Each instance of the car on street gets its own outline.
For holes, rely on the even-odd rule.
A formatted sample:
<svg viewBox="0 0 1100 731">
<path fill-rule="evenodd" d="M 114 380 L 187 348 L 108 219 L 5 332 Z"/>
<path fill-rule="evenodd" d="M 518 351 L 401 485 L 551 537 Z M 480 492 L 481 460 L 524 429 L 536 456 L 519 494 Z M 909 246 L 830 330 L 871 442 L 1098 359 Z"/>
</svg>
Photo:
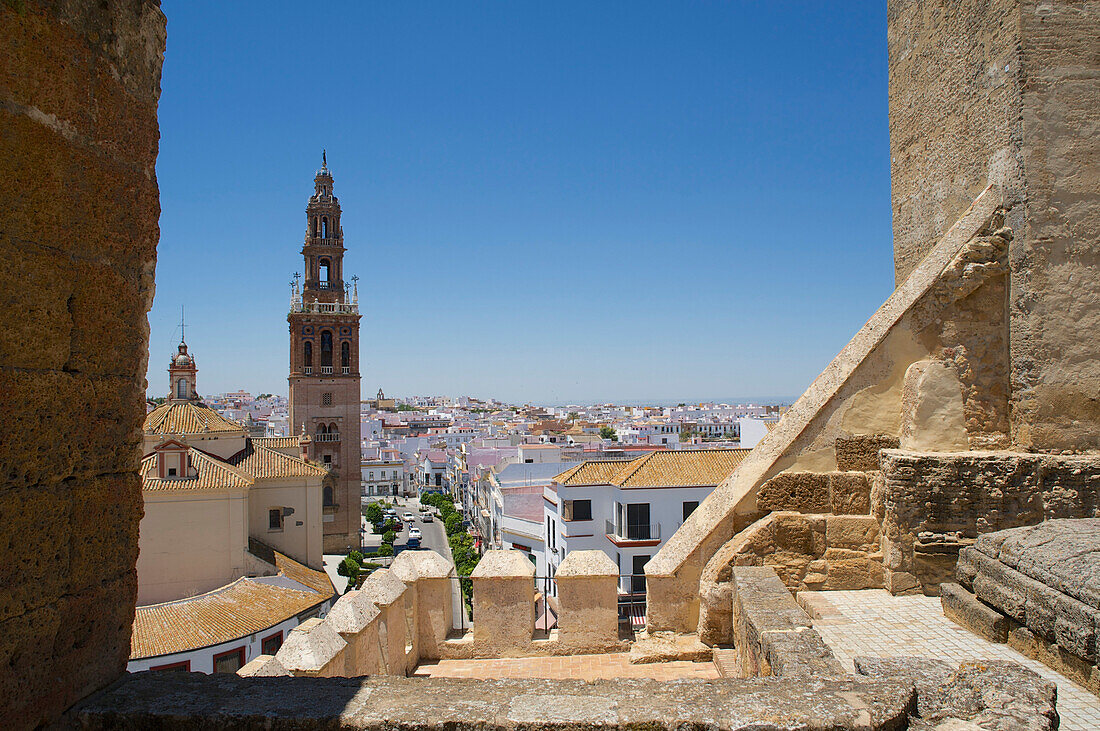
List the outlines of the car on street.
<svg viewBox="0 0 1100 731">
<path fill-rule="evenodd" d="M 419 541 L 422 537 L 422 533 L 420 529 L 414 527 L 409 530 L 408 537 L 409 540 L 415 540 Z"/>
<path fill-rule="evenodd" d="M 403 520 L 409 523 L 413 522 L 414 518 L 413 513 L 406 511 L 403 515 Z"/>
<path fill-rule="evenodd" d="M 422 522 L 429 523 L 434 522 L 433 514 L 430 512 L 426 512 L 421 518 Z"/>
</svg>

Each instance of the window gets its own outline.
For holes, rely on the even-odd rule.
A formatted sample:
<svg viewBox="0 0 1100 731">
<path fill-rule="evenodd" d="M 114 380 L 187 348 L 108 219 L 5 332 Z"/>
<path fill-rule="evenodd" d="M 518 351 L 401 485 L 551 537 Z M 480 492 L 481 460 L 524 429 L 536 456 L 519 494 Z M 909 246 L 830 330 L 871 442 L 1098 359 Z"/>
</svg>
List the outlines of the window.
<svg viewBox="0 0 1100 731">
<path fill-rule="evenodd" d="M 334 504 L 333 489 L 331 485 L 326 485 L 323 489 L 323 506 L 333 506 Z M 326 460 L 324 461 L 329 462 L 330 456 L 325 454 Z"/>
<path fill-rule="evenodd" d="M 570 521 L 587 521 L 592 519 L 591 499 L 583 500 L 567 500 L 563 502 L 563 520 Z"/>
<path fill-rule="evenodd" d="M 651 556 L 647 555 L 633 556 L 632 563 L 631 593 L 646 593 L 646 579 L 644 571 L 645 564 L 650 560 Z"/>
<path fill-rule="evenodd" d="M 304 345 L 304 366 L 308 368 L 312 366 L 312 343 L 308 341 Z"/>
<path fill-rule="evenodd" d="M 183 378 L 177 379 L 177 387 L 176 392 L 177 398 L 187 398 L 187 381 Z"/>
<path fill-rule="evenodd" d="M 213 662 L 215 673 L 236 673 L 245 663 L 245 651 L 244 646 L 236 649 L 214 655 Z"/>
<path fill-rule="evenodd" d="M 328 224 L 327 217 L 322 217 L 321 222 L 321 232 L 323 237 L 328 237 Z M 327 268 L 327 261 L 325 265 Z"/>
<path fill-rule="evenodd" d="M 332 462 L 332 455 L 330 454 L 324 454 L 322 460 L 324 464 L 331 464 Z"/>
<path fill-rule="evenodd" d="M 277 531 L 283 529 L 283 514 L 281 508 L 273 508 L 269 510 L 269 531 Z"/>
<path fill-rule="evenodd" d="M 685 501 L 682 506 L 683 512 L 683 520 L 686 521 L 691 514 L 699 505 L 699 501 Z"/>
<path fill-rule="evenodd" d="M 328 392 L 322 393 L 321 404 L 327 406 L 332 405 L 333 400 L 332 397 L 332 393 Z"/>
<path fill-rule="evenodd" d="M 321 361 L 320 365 L 323 367 L 327 366 L 331 367 L 333 354 L 332 352 L 333 348 L 332 333 L 330 330 L 325 330 L 320 333 L 321 351 Z"/>
<path fill-rule="evenodd" d="M 631 540 L 648 540 L 651 538 L 649 521 L 650 515 L 650 505 L 647 503 L 639 504 L 626 504 L 626 537 Z"/>
<path fill-rule="evenodd" d="M 169 671 L 190 672 L 190 661 L 182 661 L 180 662 L 170 663 L 156 666 L 152 666 L 148 669 L 151 671 Z"/>
<path fill-rule="evenodd" d="M 177 468 L 173 467 L 168 467 L 167 472 L 168 476 L 173 477 L 177 475 Z"/>
<path fill-rule="evenodd" d="M 283 633 L 280 631 L 263 639 L 261 643 L 261 653 L 267 655 L 273 655 L 280 649 L 283 639 Z"/>
<path fill-rule="evenodd" d="M 374 473 L 375 472 L 371 471 L 368 474 L 368 480 L 374 481 Z"/>
<path fill-rule="evenodd" d="M 344 368 L 350 368 L 350 346 L 349 342 L 345 341 L 341 343 L 341 366 Z"/>
</svg>

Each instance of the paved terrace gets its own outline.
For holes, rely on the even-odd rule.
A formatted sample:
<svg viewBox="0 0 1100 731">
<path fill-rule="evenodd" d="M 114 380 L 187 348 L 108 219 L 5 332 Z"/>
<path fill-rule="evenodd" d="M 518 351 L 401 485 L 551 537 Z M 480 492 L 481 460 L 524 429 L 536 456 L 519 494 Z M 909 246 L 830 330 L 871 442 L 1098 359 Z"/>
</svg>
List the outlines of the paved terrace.
<svg viewBox="0 0 1100 731">
<path fill-rule="evenodd" d="M 957 625 L 943 615 L 939 598 L 922 596 L 892 596 L 884 590 L 803 592 L 798 596 L 814 613 L 813 625 L 847 670 L 854 673 L 853 658 L 859 656 L 881 657 L 910 656 L 933 658 L 957 663 L 978 660 L 1011 660 L 1024 666 L 1058 685 L 1057 709 L 1061 718 L 1060 728 L 1072 731 L 1093 731 L 1100 728 L 1100 698 L 1038 661 L 1030 659 L 1006 645 L 990 642 Z"/>
<path fill-rule="evenodd" d="M 642 679 L 665 680 L 688 679 L 716 679 L 720 676 L 713 662 L 676 661 L 659 663 L 633 664 L 629 663 L 629 653 L 606 653 L 590 655 L 471 660 L 443 660 L 436 662 L 422 663 L 416 670 L 415 677 L 450 678 L 525 678 L 572 679 L 590 681 L 601 679 Z"/>
</svg>

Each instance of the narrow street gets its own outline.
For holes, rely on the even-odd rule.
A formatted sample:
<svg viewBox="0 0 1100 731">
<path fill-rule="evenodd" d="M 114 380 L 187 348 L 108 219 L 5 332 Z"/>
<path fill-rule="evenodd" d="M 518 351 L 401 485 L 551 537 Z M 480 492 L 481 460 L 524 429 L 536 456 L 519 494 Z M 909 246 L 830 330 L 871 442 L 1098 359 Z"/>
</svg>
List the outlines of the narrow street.
<svg viewBox="0 0 1100 731">
<path fill-rule="evenodd" d="M 419 512 L 420 504 L 417 498 L 391 498 L 398 504 L 397 511 L 400 518 L 407 511 L 412 513 L 414 517 L 413 525 L 421 530 L 422 534 L 420 549 L 432 550 L 438 553 L 454 566 L 454 559 L 445 532 L 443 521 L 434 515 L 432 522 L 424 522 L 422 518 L 423 514 Z M 455 626 L 468 627 L 470 622 L 461 599 L 461 589 L 458 581 L 452 581 L 452 605 L 453 615 L 456 619 Z M 402 545 L 406 544 L 408 533 L 408 526 L 403 522 L 402 529 L 398 536 L 396 543 Z"/>
</svg>

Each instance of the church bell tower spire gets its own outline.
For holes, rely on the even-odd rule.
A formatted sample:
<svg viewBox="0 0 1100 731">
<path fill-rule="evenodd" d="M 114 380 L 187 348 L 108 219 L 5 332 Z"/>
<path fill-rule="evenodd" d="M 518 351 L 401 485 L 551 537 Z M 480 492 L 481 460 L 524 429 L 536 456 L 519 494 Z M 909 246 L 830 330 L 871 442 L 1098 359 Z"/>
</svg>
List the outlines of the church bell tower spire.
<svg viewBox="0 0 1100 731">
<path fill-rule="evenodd" d="M 303 442 L 309 458 L 330 468 L 323 492 L 323 541 L 325 553 L 344 552 L 359 548 L 361 478 L 359 434 L 360 430 L 359 315 L 357 298 L 345 283 L 343 261 L 345 252 L 340 203 L 333 190 L 333 176 L 327 166 L 327 151 L 322 150 L 322 167 L 314 175 L 314 191 L 306 205 L 306 230 L 302 252 L 305 270 L 299 286 L 297 274 L 291 286 L 291 300 L 288 318 L 290 337 L 290 362 L 289 387 L 291 432 L 308 435 Z"/>
</svg>

